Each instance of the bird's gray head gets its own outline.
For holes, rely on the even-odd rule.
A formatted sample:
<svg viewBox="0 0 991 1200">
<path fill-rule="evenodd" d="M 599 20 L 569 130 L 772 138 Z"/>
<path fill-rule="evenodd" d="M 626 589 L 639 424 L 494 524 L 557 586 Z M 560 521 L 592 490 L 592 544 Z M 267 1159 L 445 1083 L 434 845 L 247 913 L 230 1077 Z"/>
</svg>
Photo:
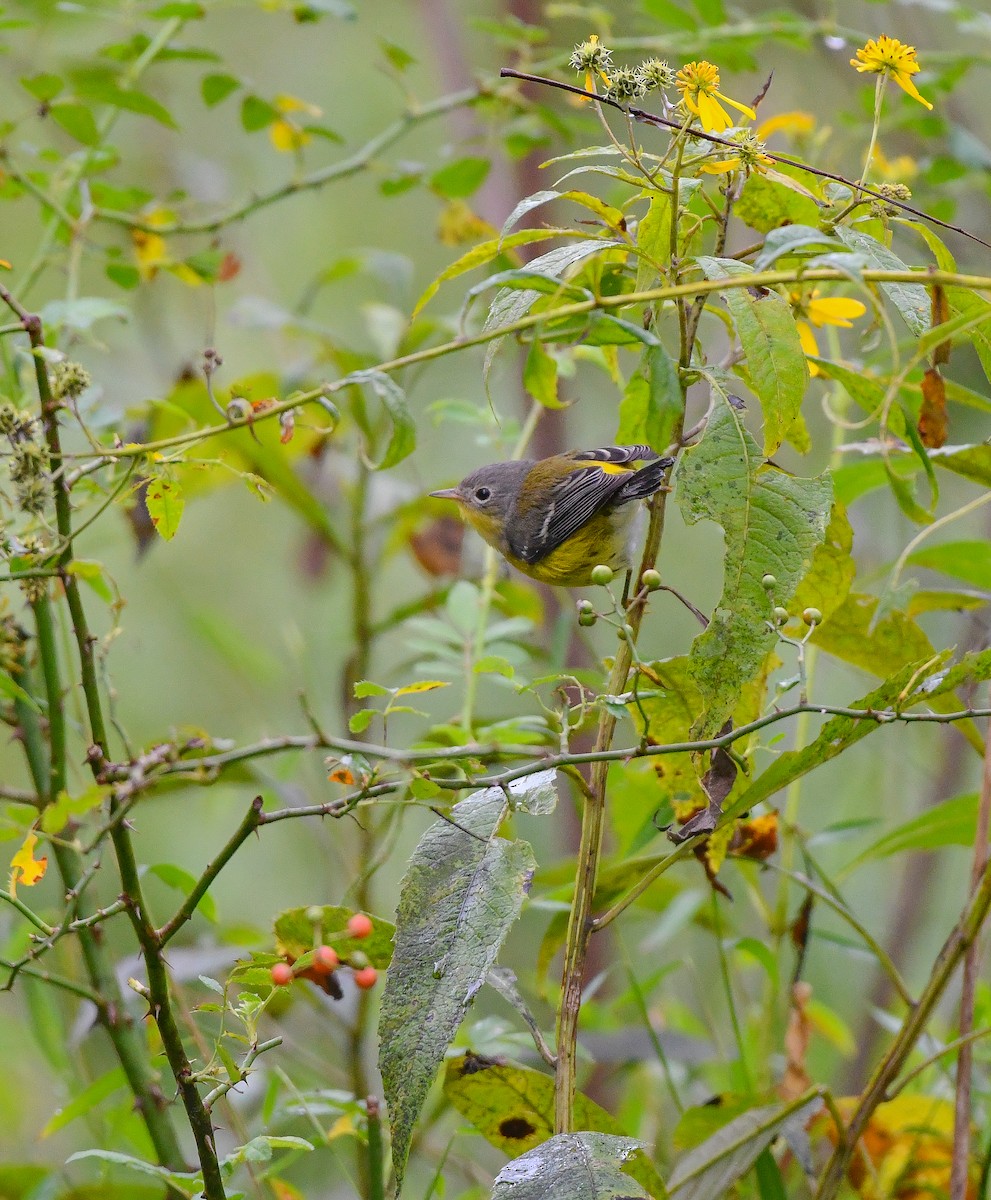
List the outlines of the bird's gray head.
<svg viewBox="0 0 991 1200">
<path fill-rule="evenodd" d="M 529 460 L 490 464 L 479 468 L 467 476 L 455 487 L 429 493 L 435 497 L 455 500 L 466 510 L 483 521 L 487 518 L 498 520 L 501 524 L 506 518 L 518 494 L 524 479 L 534 464 Z"/>
</svg>

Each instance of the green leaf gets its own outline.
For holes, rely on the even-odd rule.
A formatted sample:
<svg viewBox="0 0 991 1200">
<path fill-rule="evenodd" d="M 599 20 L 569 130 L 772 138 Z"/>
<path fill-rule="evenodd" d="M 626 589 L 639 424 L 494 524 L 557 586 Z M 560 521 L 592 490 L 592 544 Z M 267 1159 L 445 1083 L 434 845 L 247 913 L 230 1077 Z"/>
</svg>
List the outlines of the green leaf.
<svg viewBox="0 0 991 1200">
<path fill-rule="evenodd" d="M 434 173 L 429 180 L 430 186 L 442 196 L 448 199 L 466 198 L 474 193 L 484 182 L 491 168 L 491 163 L 488 158 L 476 156 L 467 156 L 446 165 Z"/>
<path fill-rule="evenodd" d="M 549 354 L 540 341 L 535 339 L 531 344 L 524 367 L 523 376 L 524 387 L 533 398 L 544 407 L 550 409 L 558 409 L 566 407 L 557 397 L 558 376 L 558 364 L 556 359 Z"/>
<path fill-rule="evenodd" d="M 393 466 L 407 457 L 416 447 L 416 427 L 407 405 L 405 393 L 389 376 L 374 370 L 352 372 L 346 382 L 369 387 L 380 398 L 390 422 L 390 430 L 386 446 L 377 462 L 365 456 L 366 464 L 373 470 L 383 470 Z"/>
<path fill-rule="evenodd" d="M 49 107 L 48 114 L 58 125 L 83 145 L 93 146 L 98 143 L 100 135 L 94 118 L 89 108 L 74 102 L 56 102 Z"/>
<path fill-rule="evenodd" d="M 367 914 L 372 922 L 372 931 L 366 938 L 356 938 L 348 932 L 347 925 L 354 913 L 353 909 L 344 906 L 320 905 L 320 919 L 316 923 L 311 918 L 311 906 L 290 909 L 279 913 L 274 922 L 274 933 L 278 955 L 298 959 L 311 952 L 319 944 L 330 944 L 337 952 L 342 961 L 346 961 L 355 951 L 362 951 L 371 965 L 382 971 L 390 965 L 395 928 L 392 923 L 378 916 Z"/>
<path fill-rule="evenodd" d="M 25 77 L 20 80 L 22 86 L 36 99 L 42 103 L 49 103 L 61 92 L 64 86 L 64 81 L 57 75 L 40 73 L 30 77 Z"/>
<path fill-rule="evenodd" d="M 404 72 L 418 61 L 415 57 L 402 47 L 380 38 L 379 47 L 391 65 L 400 73 Z"/>
<path fill-rule="evenodd" d="M 213 73 L 204 77 L 201 83 L 201 95 L 206 105 L 212 107 L 220 103 L 241 86 L 240 80 L 228 74 L 222 73 Z"/>
<path fill-rule="evenodd" d="M 808 1100 L 799 1100 L 786 1105 L 771 1105 L 752 1109 L 731 1121 L 681 1159 L 676 1165 L 668 1181 L 668 1194 L 675 1200 L 720 1200 L 730 1192 L 733 1186 L 754 1164 L 775 1138 L 785 1135 L 786 1127 L 801 1128 L 822 1103 L 819 1097 Z"/>
<path fill-rule="evenodd" d="M 153 476 L 146 482 L 145 503 L 149 517 L 156 530 L 164 540 L 170 540 L 174 537 L 180 523 L 185 503 L 181 488 L 176 480 L 162 476 Z"/>
<path fill-rule="evenodd" d="M 26 691 L 4 670 L 0 669 L 0 695 L 5 695 L 8 699 L 19 701 L 26 705 L 36 712 L 41 713 L 42 709 L 36 700 Z"/>
<path fill-rule="evenodd" d="M 112 794 L 112 788 L 108 785 L 93 783 L 75 797 L 63 790 L 54 801 L 42 810 L 41 827 L 45 833 L 56 834 L 62 830 L 70 819 L 84 816 L 102 804 Z"/>
<path fill-rule="evenodd" d="M 96 322 L 106 319 L 129 320 L 130 312 L 128 308 L 103 297 L 84 296 L 68 300 L 52 300 L 43 306 L 41 313 L 46 328 L 56 328 L 83 333 L 88 332 Z"/>
<path fill-rule="evenodd" d="M 377 710 L 368 708 L 355 711 L 350 717 L 348 723 L 349 732 L 356 734 L 364 732 L 370 725 L 373 720 L 378 714 Z"/>
<path fill-rule="evenodd" d="M 254 94 L 245 97 L 241 106 L 241 123 L 246 132 L 254 132 L 267 127 L 279 118 L 279 113 L 271 104 Z"/>
<path fill-rule="evenodd" d="M 758 232 L 766 234 L 779 227 L 796 225 L 813 226 L 819 217 L 819 208 L 813 200 L 801 194 L 779 181 L 772 180 L 754 172 L 746 182 L 733 210 L 736 217 Z M 782 166 L 781 173 L 790 173 L 792 169 Z"/>
<path fill-rule="evenodd" d="M 517 1158 L 552 1138 L 554 1130 L 554 1077 L 533 1069 L 511 1065 L 500 1059 L 489 1059 L 469 1052 L 459 1058 L 449 1059 L 445 1070 L 444 1095 L 455 1109 L 465 1117 L 484 1138 L 511 1158 Z M 574 1098 L 574 1123 L 576 1128 L 623 1137 L 624 1129 L 611 1114 L 579 1092 Z M 627 1166 L 627 1175 L 636 1179 L 654 1196 L 664 1195 L 663 1182 L 643 1151 L 638 1149 Z"/>
<path fill-rule="evenodd" d="M 811 248 L 832 247 L 839 249 L 842 244 L 835 238 L 819 229 L 804 224 L 789 224 L 770 230 L 767 234 L 764 245 L 754 261 L 752 270 L 761 271 L 770 269 L 779 258 L 796 254 L 800 250 Z"/>
<path fill-rule="evenodd" d="M 791 606 L 793 612 L 800 613 L 807 607 L 817 608 L 822 613 L 824 622 L 828 621 L 833 612 L 842 605 L 850 591 L 856 574 L 856 568 L 852 555 L 853 531 L 842 503 L 835 500 L 823 540 L 814 550 L 811 567 L 795 593 Z"/>
<path fill-rule="evenodd" d="M 185 895 L 192 892 L 198 881 L 196 876 L 175 864 L 161 863 L 148 866 L 147 871 L 158 878 L 167 886 Z M 216 923 L 218 919 L 215 900 L 208 890 L 201 898 L 197 906 L 199 911 L 212 923 Z"/>
<path fill-rule="evenodd" d="M 808 368 L 790 305 L 776 292 L 754 297 L 748 289 L 736 288 L 727 291 L 724 298 L 735 323 L 746 358 L 751 386 L 760 402 L 764 418 L 764 454 L 769 457 L 779 448 L 800 412 L 802 399 L 809 379 Z M 749 268 L 735 261 L 702 256 L 697 261 L 709 279 L 747 275 L 751 273 Z"/>
<path fill-rule="evenodd" d="M 662 345 L 645 347 L 640 365 L 627 384 L 619 408 L 619 425 L 616 440 L 621 444 L 645 444 L 662 454 L 671 442 L 677 423 L 684 410 L 684 401 L 680 385 L 677 365 Z"/>
<path fill-rule="evenodd" d="M 99 1149 L 90 1149 L 74 1153 L 66 1160 L 66 1164 L 91 1158 L 123 1167 L 173 1184 L 184 1196 L 192 1196 L 194 1183 L 199 1177 L 199 1172 L 178 1172 L 123 1153 Z"/>
<path fill-rule="evenodd" d="M 242 1163 L 261 1164 L 269 1162 L 275 1149 L 283 1149 L 297 1151 L 311 1151 L 315 1148 L 311 1142 L 303 1138 L 290 1135 L 258 1135 L 223 1158 L 222 1166 L 229 1169 Z"/>
<path fill-rule="evenodd" d="M 979 798 L 976 792 L 950 799 L 930 807 L 917 816 L 899 825 L 881 837 L 854 859 L 845 874 L 866 863 L 906 852 L 927 852 L 941 846 L 954 845 L 973 846 L 976 839 L 977 818 Z"/>
<path fill-rule="evenodd" d="M 984 487 L 991 487 L 991 443 L 986 442 L 977 445 L 947 446 L 929 452 L 930 461 L 936 466 L 952 471 Z"/>
<path fill-rule="evenodd" d="M 355 699 L 361 699 L 376 696 L 383 696 L 391 694 L 389 689 L 370 681 L 364 680 L 354 684 L 353 695 Z"/>
<path fill-rule="evenodd" d="M 663 271 L 670 255 L 671 202 L 669 197 L 657 192 L 652 198 L 647 212 L 637 226 L 638 265 L 635 290 L 639 292 L 652 287 Z"/>
<path fill-rule="evenodd" d="M 622 1168 L 641 1148 L 634 1139 L 593 1132 L 555 1135 L 505 1166 L 494 1181 L 490 1200 L 641 1200 L 649 1195 Z"/>
<path fill-rule="evenodd" d="M 116 597 L 101 562 L 93 560 L 72 559 L 67 568 L 67 572 L 82 580 L 103 600 L 108 604 L 112 604 Z"/>
<path fill-rule="evenodd" d="M 205 9 L 204 5 L 193 0 L 171 0 L 151 11 L 148 15 L 154 19 L 163 20 L 177 18 L 185 20 L 192 19 L 199 19 L 205 17 Z"/>
<path fill-rule="evenodd" d="M 439 820 L 425 832 L 414 852 L 402 884 L 393 957 L 381 1002 L 379 1025 L 379 1064 L 392 1122 L 393 1156 L 397 1196 L 400 1190 L 416 1118 L 447 1049 L 520 911 L 536 863 L 529 844 L 493 836 L 508 811 L 507 798 L 500 789 L 490 788 L 466 798 L 451 809 L 451 821 Z"/>
<path fill-rule="evenodd" d="M 121 88 L 105 76 L 83 79 L 79 85 L 79 95 L 93 103 L 104 104 L 119 109 L 150 117 L 167 128 L 179 129 L 170 112 L 159 102 L 145 93 L 135 90 Z"/>
<path fill-rule="evenodd" d="M 828 474 L 805 480 L 764 465 L 753 437 L 743 424 L 742 414 L 714 384 L 714 402 L 702 440 L 684 452 L 679 465 L 677 493 L 684 519 L 691 525 L 704 518 L 718 522 L 725 532 L 724 590 L 707 629 L 693 641 L 690 655 L 691 671 L 705 702 L 691 736 L 704 737 L 719 729 L 737 702 L 741 686 L 755 676 L 777 637 L 768 623 L 772 606 L 761 581 L 766 572 L 776 576 L 775 604 L 786 605 L 811 566 L 814 550 L 823 540 L 831 506 L 831 484 Z"/>
<path fill-rule="evenodd" d="M 105 1099 L 127 1085 L 127 1079 L 122 1067 L 118 1066 L 103 1075 L 81 1091 L 67 1105 L 58 1109 L 42 1129 L 39 1136 L 43 1139 L 60 1130 L 78 1118 L 87 1114 Z"/>
<path fill-rule="evenodd" d="M 913 334 L 919 336 L 928 330 L 931 324 L 931 305 L 929 291 L 925 286 L 905 283 L 881 283 L 880 287 L 894 305 Z M 892 271 L 909 271 L 907 265 L 885 246 L 866 233 L 848 226 L 838 226 L 836 232 L 838 237 L 852 250 L 863 255 L 875 269 Z"/>
<path fill-rule="evenodd" d="M 956 541 L 922 548 L 909 556 L 908 562 L 914 565 L 941 572 L 984 590 L 991 591 L 991 543 L 984 541 Z"/>
</svg>

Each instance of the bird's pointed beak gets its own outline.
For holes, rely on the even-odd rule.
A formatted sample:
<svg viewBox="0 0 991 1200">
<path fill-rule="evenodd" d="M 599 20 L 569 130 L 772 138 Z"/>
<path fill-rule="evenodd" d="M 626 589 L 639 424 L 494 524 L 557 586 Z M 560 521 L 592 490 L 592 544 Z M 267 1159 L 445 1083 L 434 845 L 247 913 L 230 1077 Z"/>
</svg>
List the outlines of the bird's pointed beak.
<svg viewBox="0 0 991 1200">
<path fill-rule="evenodd" d="M 454 500 L 456 501 L 460 499 L 460 494 L 458 488 L 448 488 L 435 491 L 429 493 L 429 497 Z"/>
</svg>

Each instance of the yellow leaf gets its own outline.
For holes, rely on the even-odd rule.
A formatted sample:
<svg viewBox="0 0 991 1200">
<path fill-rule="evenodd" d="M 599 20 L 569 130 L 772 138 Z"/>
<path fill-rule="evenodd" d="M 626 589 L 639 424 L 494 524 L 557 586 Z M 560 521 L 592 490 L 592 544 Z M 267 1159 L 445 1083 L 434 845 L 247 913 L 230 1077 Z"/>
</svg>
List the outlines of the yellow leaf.
<svg viewBox="0 0 991 1200">
<path fill-rule="evenodd" d="M 343 1114 L 333 1123 L 327 1133 L 327 1140 L 332 1140 L 338 1137 L 355 1135 L 356 1129 L 352 1115 Z"/>
<path fill-rule="evenodd" d="M 47 857 L 34 859 L 34 849 L 38 841 L 37 835 L 32 831 L 26 836 L 20 848 L 11 861 L 11 869 L 9 889 L 11 895 L 16 895 L 16 886 L 19 882 L 25 886 L 34 886 L 44 877 L 47 867 Z"/>
<path fill-rule="evenodd" d="M 450 686 L 449 682 L 443 681 L 430 680 L 414 683 L 397 689 L 394 696 L 408 695 L 422 693 Z"/>
</svg>

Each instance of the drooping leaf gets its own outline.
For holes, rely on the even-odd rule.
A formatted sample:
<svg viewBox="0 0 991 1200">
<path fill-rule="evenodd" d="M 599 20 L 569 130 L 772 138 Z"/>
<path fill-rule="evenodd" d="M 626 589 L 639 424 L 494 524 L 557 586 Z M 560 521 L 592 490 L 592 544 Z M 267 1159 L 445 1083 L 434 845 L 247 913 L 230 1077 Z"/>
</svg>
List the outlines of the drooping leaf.
<svg viewBox="0 0 991 1200">
<path fill-rule="evenodd" d="M 814 550 L 823 540 L 833 497 L 828 475 L 803 480 L 765 465 L 753 438 L 743 423 L 741 411 L 722 393 L 717 393 L 702 440 L 683 454 L 677 476 L 677 494 L 683 515 L 690 525 L 706 517 L 722 525 L 726 541 L 723 594 L 706 630 L 693 641 L 690 657 L 692 674 L 701 691 L 705 706 L 692 731 L 695 737 L 706 736 L 718 730 L 735 705 L 742 685 L 755 676 L 776 639 L 768 623 L 772 606 L 761 580 L 768 572 L 776 578 L 775 603 L 785 606 L 811 565 Z"/>
<path fill-rule="evenodd" d="M 907 283 L 881 283 L 880 288 L 891 301 L 913 334 L 919 336 L 929 330 L 931 321 L 929 291 L 924 285 Z M 864 231 L 848 226 L 842 225 L 837 227 L 836 234 L 850 249 L 864 256 L 877 269 L 891 271 L 909 271 L 908 266 L 889 249 Z"/>
<path fill-rule="evenodd" d="M 639 1143 L 630 1138 L 612 1136 L 602 1133 L 582 1132 L 554 1136 L 508 1164 L 497 1176 L 491 1194 L 491 1200 L 640 1200 L 648 1194 L 621 1169 L 639 1148 Z"/>
<path fill-rule="evenodd" d="M 470 796 L 452 808 L 451 819 L 438 821 L 425 832 L 413 855 L 402 884 L 393 957 L 382 999 L 379 1023 L 379 1064 L 392 1122 L 393 1162 L 399 1195 L 415 1120 L 446 1051 L 521 908 L 536 863 L 528 843 L 502 839 L 495 834 L 509 807 L 503 791 L 491 788 Z"/>
<path fill-rule="evenodd" d="M 80 1117 L 89 1113 L 104 1100 L 126 1085 L 127 1079 L 122 1066 L 118 1066 L 104 1074 L 73 1097 L 69 1103 L 58 1109 L 41 1130 L 39 1137 L 43 1139 L 49 1137 Z"/>
<path fill-rule="evenodd" d="M 549 1074 L 468 1053 L 460 1058 L 449 1060 L 445 1072 L 444 1094 L 453 1106 L 492 1144 L 512 1158 L 517 1158 L 550 1139 L 554 1130 L 554 1078 Z M 624 1131 L 616 1119 L 592 1100 L 578 1092 L 574 1102 L 574 1124 L 576 1128 L 624 1137 Z M 664 1196 L 663 1182 L 642 1150 L 638 1150 L 629 1160 L 625 1173 L 639 1181 L 652 1196 Z"/>
<path fill-rule="evenodd" d="M 991 543 L 984 541 L 958 541 L 923 547 L 909 556 L 908 563 L 952 576 L 978 588 L 991 591 Z"/>
<path fill-rule="evenodd" d="M 720 1200 L 728 1194 L 733 1186 L 754 1164 L 759 1156 L 785 1129 L 789 1123 L 803 1124 L 821 1105 L 821 1099 L 816 1098 L 800 1100 L 786 1105 L 771 1105 L 752 1109 L 731 1121 L 681 1159 L 676 1165 L 668 1181 L 669 1194 L 673 1200 Z"/>
<path fill-rule="evenodd" d="M 854 860 L 848 870 L 879 859 L 906 852 L 928 852 L 941 846 L 952 845 L 973 846 L 975 841 L 979 798 L 976 792 L 950 799 L 926 808 L 922 813 L 900 824 L 875 841 Z"/>
<path fill-rule="evenodd" d="M 746 359 L 750 383 L 760 402 L 764 420 L 764 454 L 769 457 L 780 447 L 800 412 L 802 400 L 809 376 L 806 360 L 790 305 L 776 291 L 756 296 L 744 288 L 732 288 L 725 293 L 726 304 L 733 317 Z M 749 268 L 733 260 L 701 256 L 698 261 L 707 278 L 714 279 L 750 274 Z"/>
</svg>

